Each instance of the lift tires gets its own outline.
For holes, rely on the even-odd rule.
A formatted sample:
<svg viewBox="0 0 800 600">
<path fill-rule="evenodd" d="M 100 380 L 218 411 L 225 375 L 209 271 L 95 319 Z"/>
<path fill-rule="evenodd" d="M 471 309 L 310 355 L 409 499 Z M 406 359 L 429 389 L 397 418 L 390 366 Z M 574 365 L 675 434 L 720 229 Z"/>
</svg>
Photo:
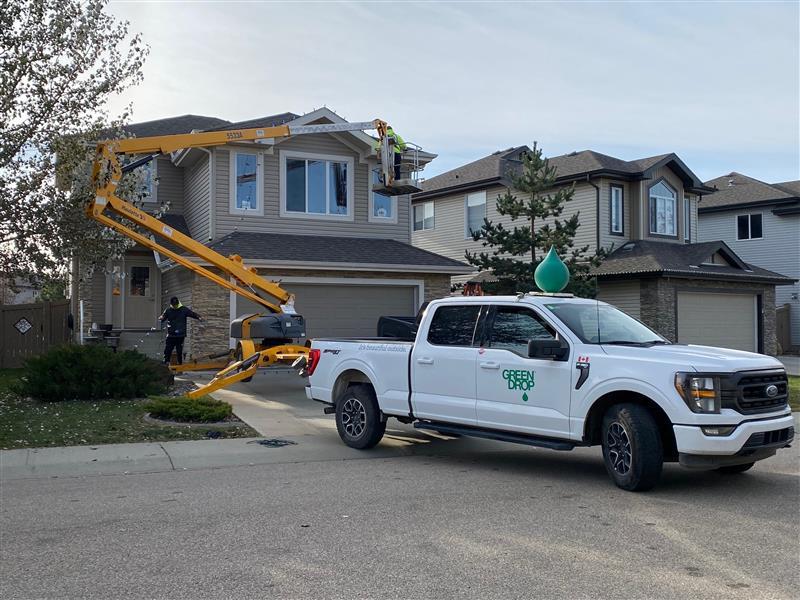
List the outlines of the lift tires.
<svg viewBox="0 0 800 600">
<path fill-rule="evenodd" d="M 721 474 L 728 475 L 736 474 L 740 474 L 745 472 L 752 468 L 756 464 L 753 462 L 749 463 L 734 465 L 725 466 L 717 468 L 716 471 Z"/>
<path fill-rule="evenodd" d="M 647 408 L 640 405 L 626 403 L 612 406 L 607 410 L 602 423 L 602 448 L 604 461 L 608 474 L 617 486 L 628 491 L 644 491 L 652 488 L 659 480 L 663 465 L 663 449 L 658 426 L 653 416 Z"/>
<path fill-rule="evenodd" d="M 237 362 L 241 361 L 245 359 L 243 350 L 242 345 L 238 342 L 235 352 L 234 357 L 234 361 Z M 240 380 L 245 383 L 252 381 L 252 376 Z"/>
<path fill-rule="evenodd" d="M 335 414 L 338 433 L 345 444 L 355 449 L 368 449 L 374 447 L 383 437 L 386 427 L 386 421 L 382 418 L 374 391 L 371 386 L 362 384 L 349 386 L 337 400 Z"/>
</svg>

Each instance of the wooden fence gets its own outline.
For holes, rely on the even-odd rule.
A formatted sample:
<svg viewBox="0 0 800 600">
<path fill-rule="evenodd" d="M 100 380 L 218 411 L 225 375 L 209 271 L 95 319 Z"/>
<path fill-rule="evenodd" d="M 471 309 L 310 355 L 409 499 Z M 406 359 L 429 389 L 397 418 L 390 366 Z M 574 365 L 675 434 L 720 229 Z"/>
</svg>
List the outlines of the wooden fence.
<svg viewBox="0 0 800 600">
<path fill-rule="evenodd" d="M 14 368 L 21 367 L 25 359 L 42 353 L 54 346 L 68 343 L 71 338 L 71 332 L 67 322 L 70 309 L 68 299 L 59 301 L 14 305 L 0 305 L 0 368 Z"/>
<path fill-rule="evenodd" d="M 787 303 L 780 307 L 776 308 L 776 338 L 782 352 L 788 352 L 791 347 L 791 321 L 790 317 L 791 305 Z"/>
</svg>

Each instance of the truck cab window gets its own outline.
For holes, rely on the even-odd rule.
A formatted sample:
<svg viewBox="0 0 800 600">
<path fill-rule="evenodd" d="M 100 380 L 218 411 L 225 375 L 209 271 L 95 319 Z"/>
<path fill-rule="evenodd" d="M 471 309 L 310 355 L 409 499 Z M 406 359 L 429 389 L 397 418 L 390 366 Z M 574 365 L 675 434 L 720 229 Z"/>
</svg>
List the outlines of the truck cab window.
<svg viewBox="0 0 800 600">
<path fill-rule="evenodd" d="M 527 357 L 529 340 L 552 340 L 556 339 L 555 331 L 530 309 L 517 306 L 497 306 L 489 336 L 488 348 L 508 350 L 523 357 Z"/>
<path fill-rule="evenodd" d="M 479 304 L 465 306 L 442 306 L 437 309 L 432 318 L 427 339 L 430 344 L 448 346 L 472 346 L 477 322 L 481 307 Z"/>
</svg>

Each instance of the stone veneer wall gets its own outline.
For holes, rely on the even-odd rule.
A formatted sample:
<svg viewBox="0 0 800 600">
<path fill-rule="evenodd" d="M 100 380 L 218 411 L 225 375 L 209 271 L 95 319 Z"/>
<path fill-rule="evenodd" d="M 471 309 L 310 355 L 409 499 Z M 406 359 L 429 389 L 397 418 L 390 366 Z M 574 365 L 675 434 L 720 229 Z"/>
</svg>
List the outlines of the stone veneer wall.
<svg viewBox="0 0 800 600">
<path fill-rule="evenodd" d="M 710 280 L 667 278 L 641 279 L 640 297 L 641 307 L 641 320 L 649 326 L 673 342 L 677 340 L 677 292 L 681 290 L 725 290 L 747 292 L 754 292 L 762 294 L 763 350 L 765 354 L 774 356 L 777 351 L 775 303 L 775 285 L 746 282 L 730 282 Z"/>
<path fill-rule="evenodd" d="M 230 303 L 229 292 L 201 276 L 195 275 L 192 284 L 192 309 L 203 317 L 205 323 L 201 324 L 189 319 L 189 334 L 191 342 L 191 355 L 197 357 L 212 353 L 227 351 L 229 344 L 230 318 Z M 284 270 L 280 271 L 270 270 L 268 276 L 278 280 L 282 277 L 314 277 L 380 279 L 412 279 L 424 281 L 424 297 L 422 302 L 448 296 L 450 292 L 450 274 L 432 274 L 385 272 L 332 271 L 306 270 Z"/>
</svg>

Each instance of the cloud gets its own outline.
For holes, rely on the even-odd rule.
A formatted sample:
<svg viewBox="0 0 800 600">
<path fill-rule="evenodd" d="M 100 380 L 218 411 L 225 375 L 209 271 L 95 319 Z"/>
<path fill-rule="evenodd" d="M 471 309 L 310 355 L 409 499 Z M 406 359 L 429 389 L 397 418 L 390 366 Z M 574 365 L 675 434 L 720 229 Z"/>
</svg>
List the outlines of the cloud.
<svg viewBox="0 0 800 600">
<path fill-rule="evenodd" d="M 724 163 L 759 178 L 787 180 L 800 178 L 800 34 L 797 27 L 800 8 L 797 4 L 572 3 L 370 4 L 226 3 L 174 4 L 112 3 L 111 11 L 130 21 L 152 46 L 143 84 L 120 100 L 120 106 L 133 100 L 135 121 L 188 113 L 204 114 L 237 120 L 286 111 L 305 112 L 325 104 L 352 121 L 380 117 L 392 122 L 403 136 L 441 155 L 431 166 L 429 176 L 498 149 L 538 140 L 550 155 L 586 147 L 629 159 L 675 151 L 702 177 L 717 176 Z"/>
</svg>

